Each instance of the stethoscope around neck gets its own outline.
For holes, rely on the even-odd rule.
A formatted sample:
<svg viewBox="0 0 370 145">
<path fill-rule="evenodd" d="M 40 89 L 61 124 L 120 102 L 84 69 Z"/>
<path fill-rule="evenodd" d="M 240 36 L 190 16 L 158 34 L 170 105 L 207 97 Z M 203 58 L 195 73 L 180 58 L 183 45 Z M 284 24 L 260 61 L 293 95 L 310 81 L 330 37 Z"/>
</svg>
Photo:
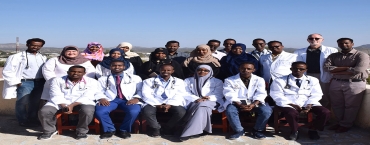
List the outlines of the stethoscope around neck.
<svg viewBox="0 0 370 145">
<path fill-rule="evenodd" d="M 153 85 L 150 87 L 153 89 L 155 89 L 159 87 L 159 85 L 155 80 L 154 78 L 153 81 Z M 174 89 L 174 85 L 176 82 L 174 77 L 173 80 L 171 82 L 171 89 Z"/>
<path fill-rule="evenodd" d="M 289 74 L 286 80 L 286 84 L 284 88 L 285 89 L 290 89 L 291 87 L 291 85 L 289 85 L 289 80 L 290 76 Z M 310 80 L 305 80 L 309 83 L 307 84 L 310 84 Z M 305 76 L 308 78 L 306 75 Z"/>
<path fill-rule="evenodd" d="M 83 90 L 87 89 L 86 86 L 86 82 L 84 78 L 83 78 L 78 82 L 79 84 L 79 90 Z M 67 82 L 68 78 L 67 76 L 65 79 L 65 88 L 63 89 L 70 89 L 70 87 L 69 87 Z M 81 87 L 81 83 L 79 82 L 84 82 L 84 87 Z"/>
<path fill-rule="evenodd" d="M 122 79 L 120 83 L 123 81 L 124 81 L 123 83 L 124 84 L 130 84 L 132 81 L 132 77 L 126 73 L 123 75 L 127 75 L 129 78 L 129 82 L 128 83 L 123 80 L 125 79 L 122 78 Z M 109 81 L 109 77 L 112 75 L 108 75 L 106 81 L 105 91 L 106 90 L 108 90 L 110 86 Z"/>
<path fill-rule="evenodd" d="M 27 51 L 25 51 L 26 61 L 27 61 L 25 69 L 29 69 L 30 67 L 29 68 L 29 63 L 28 58 Z M 43 60 L 42 58 L 43 62 L 44 64 L 45 62 L 44 58 Z M 38 52 L 36 53 L 40 53 L 40 54 L 42 53 Z"/>
</svg>

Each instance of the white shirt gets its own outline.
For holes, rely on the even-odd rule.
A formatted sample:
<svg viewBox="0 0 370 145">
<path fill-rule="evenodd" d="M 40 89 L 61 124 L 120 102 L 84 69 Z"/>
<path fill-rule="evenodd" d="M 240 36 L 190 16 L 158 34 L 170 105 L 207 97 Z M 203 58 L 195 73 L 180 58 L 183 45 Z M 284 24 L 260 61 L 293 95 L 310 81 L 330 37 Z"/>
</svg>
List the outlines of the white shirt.
<svg viewBox="0 0 370 145">
<path fill-rule="evenodd" d="M 216 51 L 212 53 L 212 56 L 216 57 L 218 60 L 222 60 L 220 59 L 228 54 L 226 54 L 217 50 Z"/>
<path fill-rule="evenodd" d="M 301 85 L 299 88 L 296 84 L 296 80 L 297 78 L 290 74 L 290 75 L 277 78 L 272 82 L 270 90 L 270 95 L 276 103 L 277 106 L 284 107 L 291 107 L 291 106 L 287 104 L 295 104 L 301 107 L 305 107 L 308 104 L 312 104 L 315 106 L 321 106 L 321 105 L 318 100 L 321 100 L 323 94 L 321 89 L 320 84 L 318 79 L 313 77 L 304 75 L 300 78 L 298 79 L 301 79 Z"/>
<path fill-rule="evenodd" d="M 43 78 L 42 71 L 42 69 L 41 69 L 43 65 L 46 61 L 47 60 L 43 58 L 45 57 L 43 56 L 39 53 L 34 54 L 32 53 L 26 52 L 26 66 L 23 72 L 22 78 L 25 79 L 30 79 Z M 28 62 L 28 66 L 27 68 L 27 64 Z"/>
<path fill-rule="evenodd" d="M 329 83 L 332 76 L 327 70 L 326 72 L 324 68 L 323 70 L 324 63 L 327 58 L 330 54 L 338 52 L 338 49 L 332 47 L 328 47 L 323 45 L 321 46 L 320 63 L 320 77 L 321 81 L 325 83 Z M 303 48 L 295 50 L 294 53 L 298 55 L 297 60 L 297 61 L 301 61 L 306 62 L 307 52 L 308 47 L 304 48 Z"/>
<path fill-rule="evenodd" d="M 95 69 L 97 70 L 95 72 L 96 78 L 100 78 L 102 76 L 106 76 L 111 75 L 111 70 L 107 68 L 103 67 L 99 64 L 97 64 Z M 132 74 L 133 76 L 134 72 L 134 68 L 132 64 L 130 62 L 130 66 L 127 70 L 123 71 L 129 74 Z"/>
<path fill-rule="evenodd" d="M 297 55 L 283 51 L 276 59 L 275 61 L 272 61 L 272 54 L 263 55 L 261 56 L 259 61 L 262 66 L 261 72 L 261 76 L 264 78 L 265 82 L 269 82 L 271 78 L 273 81 L 275 78 L 285 76 L 290 74 L 291 72 L 290 67 L 291 69 L 291 64 L 296 61 L 297 57 Z"/>
<path fill-rule="evenodd" d="M 95 105 L 94 99 L 95 101 L 94 95 L 97 91 L 97 82 L 96 80 L 91 78 L 85 77 L 79 82 L 74 85 L 73 84 L 67 77 L 68 76 L 62 76 L 64 77 L 60 77 L 52 79 L 50 89 L 50 100 L 44 105 L 54 107 L 59 110 L 60 109 L 58 105 L 60 104 L 64 104 L 69 105 L 75 102 L 78 102 L 85 105 Z"/>
</svg>

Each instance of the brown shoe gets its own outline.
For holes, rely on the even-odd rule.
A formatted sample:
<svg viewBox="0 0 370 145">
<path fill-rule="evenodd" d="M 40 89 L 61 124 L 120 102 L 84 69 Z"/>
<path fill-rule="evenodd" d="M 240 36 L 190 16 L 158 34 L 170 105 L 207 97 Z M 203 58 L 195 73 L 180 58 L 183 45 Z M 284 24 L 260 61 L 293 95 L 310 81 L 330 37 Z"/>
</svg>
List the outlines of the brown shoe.
<svg viewBox="0 0 370 145">
<path fill-rule="evenodd" d="M 340 128 L 341 126 L 339 124 L 335 124 L 337 125 L 334 125 L 328 128 L 328 130 L 336 130 Z"/>
<path fill-rule="evenodd" d="M 349 129 L 349 128 L 341 126 L 336 130 L 334 131 L 337 133 L 343 133 L 348 131 Z"/>
</svg>

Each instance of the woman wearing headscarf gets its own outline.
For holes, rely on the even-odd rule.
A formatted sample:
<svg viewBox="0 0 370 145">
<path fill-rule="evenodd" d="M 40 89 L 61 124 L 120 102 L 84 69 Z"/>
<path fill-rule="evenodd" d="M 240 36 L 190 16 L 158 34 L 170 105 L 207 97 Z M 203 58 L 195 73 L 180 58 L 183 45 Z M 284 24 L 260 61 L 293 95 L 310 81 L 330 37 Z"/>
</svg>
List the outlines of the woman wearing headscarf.
<svg viewBox="0 0 370 145">
<path fill-rule="evenodd" d="M 203 134 L 203 130 L 208 133 L 212 133 L 212 129 L 211 120 L 212 111 L 217 109 L 220 113 L 224 111 L 223 104 L 224 104 L 223 95 L 223 82 L 218 79 L 213 77 L 213 71 L 211 67 L 207 65 L 199 65 L 195 71 L 194 77 L 190 77 L 185 80 L 185 87 L 187 94 L 185 98 L 188 105 L 188 109 L 186 114 L 183 118 L 183 121 L 186 123 L 183 131 L 180 137 L 180 140 L 186 140 L 195 135 Z"/>
<path fill-rule="evenodd" d="M 81 53 L 81 55 L 90 60 L 93 65 L 94 66 L 95 66 L 103 60 L 104 56 L 104 51 L 103 47 L 100 43 L 96 42 L 89 42 L 87 46 L 83 53 Z"/>
<path fill-rule="evenodd" d="M 171 75 L 174 77 L 181 78 L 179 79 L 184 79 L 184 75 L 180 64 L 178 62 L 170 60 L 168 52 L 166 48 L 158 48 L 151 52 L 151 53 L 149 57 L 149 61 L 145 62 L 142 66 L 141 74 L 138 75 L 144 80 L 151 77 L 155 77 L 158 75 L 159 75 L 160 66 L 164 64 L 170 64 L 174 67 L 174 71 L 176 71 Z"/>
<path fill-rule="evenodd" d="M 136 73 L 137 75 L 141 69 L 140 69 L 143 63 L 142 59 L 140 57 L 137 53 L 133 52 L 131 52 L 132 48 L 132 44 L 131 44 L 128 42 L 123 42 L 121 43 L 116 47 L 121 49 L 123 50 L 125 55 L 124 54 L 124 58 L 128 59 L 132 64 L 132 66 L 133 66 Z"/>
<path fill-rule="evenodd" d="M 218 59 L 213 56 L 209 46 L 204 44 L 200 45 L 199 45 L 190 53 L 190 57 L 189 57 L 184 61 L 183 66 L 184 73 L 185 77 L 192 77 L 195 73 L 195 69 L 200 65 L 209 65 L 212 69 L 214 73 L 213 74 L 215 77 L 219 72 L 219 70 L 221 66 Z"/>
<path fill-rule="evenodd" d="M 129 61 L 123 57 L 124 55 L 124 51 L 121 49 L 116 48 L 111 50 L 110 50 L 108 58 L 107 56 L 103 61 L 98 64 L 97 63 L 96 70 L 96 78 L 100 78 L 102 76 L 106 76 L 111 75 L 110 65 L 113 60 L 119 60 L 123 62 L 124 62 L 125 67 L 124 72 L 131 74 L 134 74 L 134 69 Z"/>
<path fill-rule="evenodd" d="M 256 70 L 254 73 L 254 74 L 259 75 L 255 73 L 259 72 L 258 71 L 259 65 L 258 61 L 253 55 L 246 53 L 246 45 L 241 43 L 237 43 L 237 44 L 232 45 L 231 51 L 226 55 L 228 56 L 223 57 L 220 62 L 221 64 L 221 71 L 219 75 L 218 74 L 218 78 L 223 80 L 228 77 L 235 75 L 239 73 L 239 65 L 245 62 L 252 62 L 254 65 Z"/>
<path fill-rule="evenodd" d="M 75 46 L 70 45 L 65 47 L 64 47 L 62 51 L 60 56 L 49 59 L 42 68 L 42 72 L 44 77 L 46 81 L 43 92 L 41 98 L 41 99 L 45 100 L 49 100 L 50 81 L 55 77 L 59 77 L 66 76 L 68 70 L 71 66 L 78 65 L 85 67 L 86 71 L 84 72 L 86 72 L 85 76 L 92 78 L 96 77 L 95 76 L 95 68 L 88 59 L 81 55 L 77 47 Z"/>
</svg>

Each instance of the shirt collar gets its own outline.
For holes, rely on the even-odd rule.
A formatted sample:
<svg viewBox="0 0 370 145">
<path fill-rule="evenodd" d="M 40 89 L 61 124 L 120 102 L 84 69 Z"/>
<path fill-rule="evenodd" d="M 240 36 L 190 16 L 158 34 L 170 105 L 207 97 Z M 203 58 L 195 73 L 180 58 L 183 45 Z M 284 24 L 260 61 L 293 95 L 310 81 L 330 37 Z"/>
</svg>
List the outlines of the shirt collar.
<svg viewBox="0 0 370 145">
<path fill-rule="evenodd" d="M 356 51 L 353 47 L 352 49 L 349 53 L 348 51 L 348 54 L 354 54 L 357 50 Z M 342 53 L 342 51 L 339 52 L 343 54 L 345 53 Z"/>
<path fill-rule="evenodd" d="M 312 49 L 311 46 L 310 47 L 309 45 L 307 50 L 310 51 L 310 52 L 319 50 L 322 51 L 322 45 L 317 49 Z"/>
<path fill-rule="evenodd" d="M 122 78 L 123 78 L 123 72 L 118 75 Z M 118 74 L 113 74 L 111 75 L 115 78 L 117 75 Z"/>
<path fill-rule="evenodd" d="M 162 82 L 170 82 L 172 80 L 172 76 L 167 80 L 169 81 L 165 81 L 159 74 L 158 76 L 159 80 Z"/>
</svg>

